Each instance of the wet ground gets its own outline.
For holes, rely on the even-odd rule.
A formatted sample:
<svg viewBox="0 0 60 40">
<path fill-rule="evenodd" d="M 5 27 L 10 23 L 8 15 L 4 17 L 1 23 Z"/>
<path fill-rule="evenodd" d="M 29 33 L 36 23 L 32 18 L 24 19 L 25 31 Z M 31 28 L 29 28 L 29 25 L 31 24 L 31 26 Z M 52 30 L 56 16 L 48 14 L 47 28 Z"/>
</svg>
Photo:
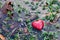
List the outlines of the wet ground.
<svg viewBox="0 0 60 40">
<path fill-rule="evenodd" d="M 34 0 L 19 0 L 17 1 L 17 0 L 0 0 L 0 4 L 1 6 L 0 6 L 0 34 L 3 35 L 6 38 L 6 40 L 60 40 L 60 18 L 59 17 L 60 17 L 60 10 L 58 9 L 59 12 L 57 13 L 57 12 L 53 12 L 56 13 L 57 16 L 58 16 L 58 18 L 56 18 L 57 19 L 57 21 L 53 23 L 53 22 L 51 22 L 49 20 L 47 20 L 46 19 L 44 21 L 45 22 L 44 28 L 41 31 L 36 29 L 35 29 L 31 26 L 32 21 L 37 20 L 37 19 L 43 19 L 46 16 L 46 14 L 51 13 L 48 11 L 48 8 L 47 9 L 43 10 L 43 6 L 46 5 L 46 0 L 37 0 L 37 1 L 34 1 Z M 53 36 L 50 37 L 53 37 L 53 39 L 46 39 L 47 38 L 48 38 L 50 33 L 52 34 L 53 33 L 54 33 Z M 11 1 L 11 3 L 9 4 L 9 7 L 7 3 Z M 47 35 L 44 32 L 47 32 Z M 8 11 L 6 11 L 7 9 Z M 44 34 L 45 34 L 45 37 Z M 11 6 L 11 5 L 13 5 Z M 60 6 L 58 5 L 60 7 Z M 58 1 L 59 1 L 59 0 Z M 57 2 L 56 2 L 57 3 Z M 59 2 L 58 2 L 59 3 Z M 11 3 L 12 3 L 12 4 Z M 2 4 L 2 5 L 1 5 Z M 11 4 L 11 5 L 10 5 Z M 5 6 L 6 6 L 6 7 Z M 55 19 L 54 19 L 55 20 Z M 48 36 L 47 36 L 48 35 Z M 57 37 L 56 37 L 57 36 Z M 45 38 L 45 39 L 44 38 Z"/>
</svg>

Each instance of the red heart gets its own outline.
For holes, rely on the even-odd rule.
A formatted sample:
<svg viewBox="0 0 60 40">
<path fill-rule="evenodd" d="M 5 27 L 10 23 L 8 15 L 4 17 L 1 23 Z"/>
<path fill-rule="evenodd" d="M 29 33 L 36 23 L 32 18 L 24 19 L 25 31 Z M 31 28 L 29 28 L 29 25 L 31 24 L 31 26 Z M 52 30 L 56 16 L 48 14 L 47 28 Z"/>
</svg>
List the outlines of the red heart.
<svg viewBox="0 0 60 40">
<path fill-rule="evenodd" d="M 44 26 L 44 21 L 42 20 L 36 20 L 32 22 L 32 27 L 36 28 L 34 29 L 42 30 Z"/>
</svg>

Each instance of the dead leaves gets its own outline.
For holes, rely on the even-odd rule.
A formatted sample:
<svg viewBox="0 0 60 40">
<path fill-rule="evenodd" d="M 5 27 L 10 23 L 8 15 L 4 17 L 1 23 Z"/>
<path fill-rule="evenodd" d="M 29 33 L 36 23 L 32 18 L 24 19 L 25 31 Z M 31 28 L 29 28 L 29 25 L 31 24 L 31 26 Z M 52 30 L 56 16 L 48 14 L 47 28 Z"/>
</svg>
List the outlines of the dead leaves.
<svg viewBox="0 0 60 40">
<path fill-rule="evenodd" d="M 28 31 L 28 29 L 26 28 L 24 28 L 24 32 L 27 33 Z"/>
<path fill-rule="evenodd" d="M 11 2 L 6 2 L 1 9 L 4 14 L 7 13 L 8 9 L 10 11 L 14 10 L 13 9 L 11 5 Z"/>
<path fill-rule="evenodd" d="M 6 40 L 4 36 L 1 34 L 0 35 L 0 39 L 2 40 Z"/>
<path fill-rule="evenodd" d="M 27 27 L 23 28 L 24 33 L 27 35 L 29 34 Z"/>
</svg>

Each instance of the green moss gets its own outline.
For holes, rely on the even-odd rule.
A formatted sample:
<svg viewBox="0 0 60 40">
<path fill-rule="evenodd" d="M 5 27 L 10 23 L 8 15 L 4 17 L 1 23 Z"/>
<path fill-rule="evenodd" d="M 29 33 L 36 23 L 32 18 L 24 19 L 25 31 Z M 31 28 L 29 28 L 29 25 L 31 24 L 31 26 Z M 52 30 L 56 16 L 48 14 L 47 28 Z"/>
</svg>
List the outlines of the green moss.
<svg viewBox="0 0 60 40">
<path fill-rule="evenodd" d="M 32 5 L 34 5 L 34 2 L 31 2 Z"/>
<path fill-rule="evenodd" d="M 0 8 L 2 8 L 2 3 L 0 1 Z"/>
<path fill-rule="evenodd" d="M 26 3 L 25 1 L 25 4 L 29 4 L 28 0 Z"/>
<path fill-rule="evenodd" d="M 32 10 L 36 10 L 37 8 L 37 6 L 32 6 L 31 8 Z"/>
<path fill-rule="evenodd" d="M 6 17 L 5 21 L 6 19 L 7 21 L 10 20 L 10 17 Z"/>
<path fill-rule="evenodd" d="M 45 17 L 45 19 L 50 20 L 48 21 L 53 22 L 54 18 L 55 20 L 56 14 L 51 13 L 50 15 Z"/>
<path fill-rule="evenodd" d="M 10 11 L 9 10 L 7 14 L 10 15 L 13 13 Z"/>
<path fill-rule="evenodd" d="M 52 40 L 54 37 L 55 36 L 53 32 L 43 32 L 43 35 L 42 35 L 44 39 L 45 40 Z"/>
<path fill-rule="evenodd" d="M 27 18 L 26 23 L 29 23 L 30 21 L 30 19 L 28 19 Z"/>
<path fill-rule="evenodd" d="M 29 40 L 36 40 L 35 37 L 32 36 L 34 35 L 30 36 Z"/>
</svg>

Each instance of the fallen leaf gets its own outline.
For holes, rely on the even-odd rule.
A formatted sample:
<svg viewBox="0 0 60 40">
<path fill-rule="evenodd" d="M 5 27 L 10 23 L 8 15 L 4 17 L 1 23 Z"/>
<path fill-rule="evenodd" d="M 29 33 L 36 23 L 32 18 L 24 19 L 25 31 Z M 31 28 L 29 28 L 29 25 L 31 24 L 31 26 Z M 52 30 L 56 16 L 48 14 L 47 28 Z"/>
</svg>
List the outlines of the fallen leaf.
<svg viewBox="0 0 60 40">
<path fill-rule="evenodd" d="M 0 39 L 2 40 L 6 40 L 4 36 L 1 34 L 0 35 Z"/>
<path fill-rule="evenodd" d="M 28 29 L 26 28 L 24 28 L 24 33 L 28 33 Z"/>
<path fill-rule="evenodd" d="M 11 5 L 11 2 L 6 2 L 1 9 L 4 14 L 7 13 L 8 9 L 10 11 L 14 10 L 13 9 Z"/>
</svg>

